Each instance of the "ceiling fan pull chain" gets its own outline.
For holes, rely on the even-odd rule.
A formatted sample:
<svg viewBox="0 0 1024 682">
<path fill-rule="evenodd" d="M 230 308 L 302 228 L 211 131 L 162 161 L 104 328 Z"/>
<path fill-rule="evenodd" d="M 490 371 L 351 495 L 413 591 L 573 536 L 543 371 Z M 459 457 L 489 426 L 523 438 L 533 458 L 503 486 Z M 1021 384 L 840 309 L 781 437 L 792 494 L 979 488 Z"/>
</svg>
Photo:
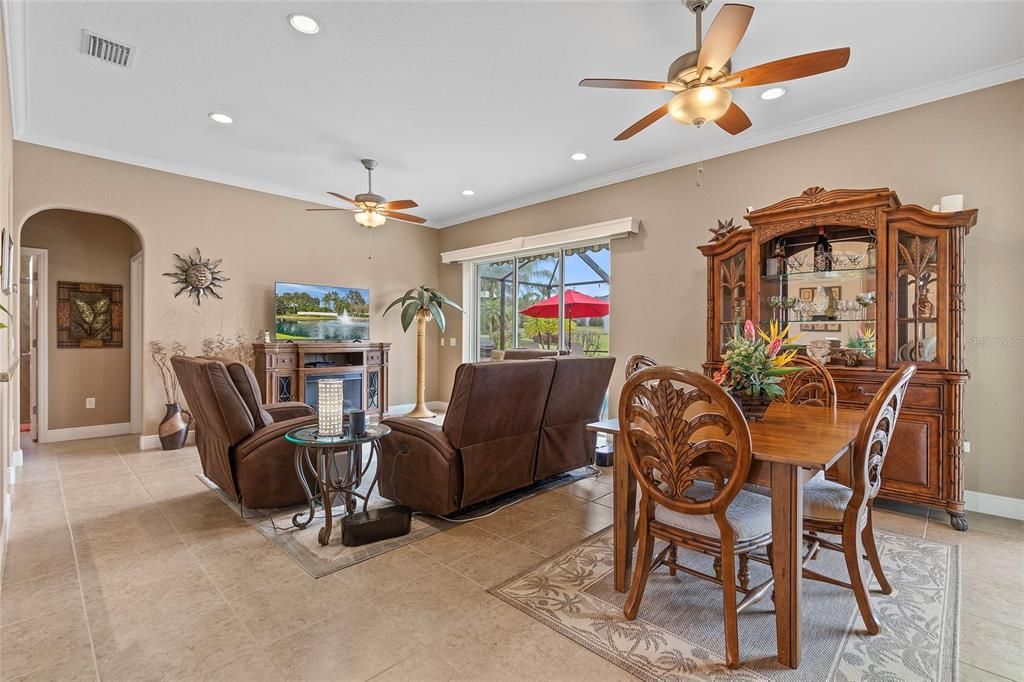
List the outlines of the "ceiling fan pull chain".
<svg viewBox="0 0 1024 682">
<path fill-rule="evenodd" d="M 702 187 L 702 178 L 704 170 L 702 156 L 703 126 L 697 126 L 697 135 L 698 139 L 697 150 L 696 186 L 698 188 Z"/>
</svg>

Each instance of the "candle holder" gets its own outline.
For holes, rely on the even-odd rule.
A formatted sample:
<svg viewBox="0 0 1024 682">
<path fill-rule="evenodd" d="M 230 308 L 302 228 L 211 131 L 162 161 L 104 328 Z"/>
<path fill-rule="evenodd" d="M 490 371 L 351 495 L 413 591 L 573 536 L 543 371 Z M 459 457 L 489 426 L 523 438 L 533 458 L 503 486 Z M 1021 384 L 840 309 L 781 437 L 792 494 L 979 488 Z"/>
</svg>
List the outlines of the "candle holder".
<svg viewBox="0 0 1024 682">
<path fill-rule="evenodd" d="M 318 436 L 344 436 L 344 379 L 326 379 L 318 381 Z"/>
</svg>

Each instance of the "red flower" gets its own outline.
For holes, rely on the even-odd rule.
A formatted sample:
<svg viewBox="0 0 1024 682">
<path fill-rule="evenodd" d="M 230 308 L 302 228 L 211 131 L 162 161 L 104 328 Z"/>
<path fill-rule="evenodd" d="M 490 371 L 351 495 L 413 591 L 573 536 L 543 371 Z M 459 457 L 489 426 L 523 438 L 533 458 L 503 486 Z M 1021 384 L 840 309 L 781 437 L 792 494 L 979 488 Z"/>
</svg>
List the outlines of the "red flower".
<svg viewBox="0 0 1024 682">
<path fill-rule="evenodd" d="M 777 338 L 768 345 L 767 351 L 770 357 L 774 357 L 782 347 L 782 338 Z"/>
<path fill-rule="evenodd" d="M 744 329 L 744 335 L 746 339 L 751 340 L 755 338 L 756 332 L 756 328 L 753 322 L 749 319 L 745 322 Z"/>
</svg>

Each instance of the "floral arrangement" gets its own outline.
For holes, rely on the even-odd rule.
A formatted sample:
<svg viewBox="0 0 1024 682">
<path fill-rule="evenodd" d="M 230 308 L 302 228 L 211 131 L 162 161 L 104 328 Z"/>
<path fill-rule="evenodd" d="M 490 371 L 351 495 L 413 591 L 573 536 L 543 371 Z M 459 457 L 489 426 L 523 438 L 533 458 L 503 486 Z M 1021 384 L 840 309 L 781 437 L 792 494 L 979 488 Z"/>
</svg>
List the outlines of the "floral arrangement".
<svg viewBox="0 0 1024 682">
<path fill-rule="evenodd" d="M 729 391 L 743 393 L 753 397 L 763 396 L 773 400 L 784 395 L 784 389 L 779 385 L 784 375 L 800 371 L 800 368 L 788 366 L 798 351 L 790 345 L 797 337 L 789 338 L 789 325 L 781 329 L 778 322 L 772 321 L 767 332 L 755 325 L 750 319 L 744 323 L 742 335 L 737 327 L 733 337 L 727 343 L 721 369 L 713 374 L 714 381 Z"/>
<path fill-rule="evenodd" d="M 871 358 L 876 356 L 876 338 L 874 329 L 870 329 L 866 331 L 858 328 L 856 336 L 849 336 L 847 343 L 847 348 L 862 350 L 865 356 Z"/>
</svg>

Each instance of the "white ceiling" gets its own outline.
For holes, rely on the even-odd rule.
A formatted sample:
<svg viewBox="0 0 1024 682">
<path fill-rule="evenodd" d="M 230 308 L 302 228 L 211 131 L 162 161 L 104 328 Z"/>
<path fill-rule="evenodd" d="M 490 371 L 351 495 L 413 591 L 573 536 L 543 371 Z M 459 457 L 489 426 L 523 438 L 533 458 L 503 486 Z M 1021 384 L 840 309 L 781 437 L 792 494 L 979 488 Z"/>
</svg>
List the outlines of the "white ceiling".
<svg viewBox="0 0 1024 682">
<path fill-rule="evenodd" d="M 846 70 L 788 83 L 789 95 L 772 103 L 758 99 L 758 89 L 736 90 L 736 100 L 752 118 L 753 128 L 734 138 L 711 125 L 700 132 L 665 119 L 627 142 L 612 142 L 618 132 L 665 101 L 663 91 L 615 91 L 578 88 L 582 77 L 664 78 L 670 61 L 694 47 L 694 18 L 679 2 L 423 1 L 270 2 L 38 1 L 6 2 L 17 139 L 324 203 L 324 189 L 351 195 L 364 190 L 365 174 L 357 160 L 368 156 L 380 161 L 374 189 L 391 198 L 415 198 L 430 225 L 437 227 L 692 162 L 701 136 L 706 158 L 1006 81 L 1024 77 L 1024 2 L 757 2 L 753 21 L 733 60 L 735 70 L 793 54 L 849 45 L 853 54 Z M 135 65 L 128 71 L 93 60 L 78 52 L 83 28 L 137 47 Z M 311 37 L 290 29 L 286 17 L 300 11 L 318 18 L 322 31 Z M 228 112 L 236 121 L 229 127 L 207 119 L 210 111 Z M 577 150 L 591 155 L 581 163 L 568 159 Z"/>
</svg>

